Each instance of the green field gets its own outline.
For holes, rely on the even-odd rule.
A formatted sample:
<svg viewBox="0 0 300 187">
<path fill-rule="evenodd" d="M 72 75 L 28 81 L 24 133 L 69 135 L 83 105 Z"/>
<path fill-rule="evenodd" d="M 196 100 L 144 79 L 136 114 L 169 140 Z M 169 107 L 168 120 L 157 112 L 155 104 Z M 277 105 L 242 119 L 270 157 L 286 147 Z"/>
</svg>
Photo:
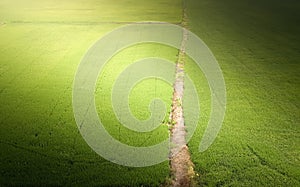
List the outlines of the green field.
<svg viewBox="0 0 300 187">
<path fill-rule="evenodd" d="M 199 183 L 212 186 L 300 186 L 300 179 L 300 108 L 300 74 L 300 40 L 299 35 L 300 31 L 299 18 L 300 3 L 295 1 L 243 1 L 233 0 L 224 2 L 220 0 L 208 1 L 188 1 L 188 13 L 190 29 L 203 39 L 213 52 L 218 60 L 224 75 L 227 91 L 227 107 L 224 123 L 217 139 L 208 151 L 200 154 L 197 152 L 198 146 L 197 142 L 203 134 L 204 125 L 199 128 L 199 134 L 195 135 L 190 145 L 192 152 L 192 157 L 201 178 Z M 196 69 L 186 65 L 187 73 Z"/>
<path fill-rule="evenodd" d="M 80 62 L 87 50 L 100 38 L 117 27 L 136 21 L 161 21 L 180 24 L 182 16 L 182 0 L 165 0 L 145 1 L 123 0 L 109 1 L 102 0 L 74 1 L 66 1 L 0 0 L 0 133 L 0 186 L 40 185 L 53 186 L 158 186 L 169 179 L 169 165 L 167 161 L 157 165 L 141 168 L 126 167 L 111 163 L 97 155 L 86 143 L 79 132 L 75 122 L 72 105 L 72 94 L 73 80 Z M 205 77 L 192 60 L 188 59 L 185 66 L 186 72 L 196 84 L 201 106 L 201 119 L 197 130 L 189 144 L 192 159 L 197 175 L 195 179 L 198 185 L 209 186 L 300 186 L 300 64 L 300 3 L 295 0 L 280 1 L 260 0 L 251 1 L 247 0 L 186 0 L 188 28 L 202 39 L 213 52 L 223 72 L 227 91 L 227 109 L 223 126 L 214 144 L 206 151 L 202 153 L 198 152 L 199 143 L 207 124 L 210 111 L 210 91 Z M 103 119 L 105 127 L 112 136 L 122 142 L 134 146 L 143 146 L 154 145 L 168 137 L 168 128 L 164 123 L 154 131 L 147 133 L 138 133 L 128 130 L 119 123 L 113 113 L 110 98 L 112 84 L 122 70 L 138 59 L 154 56 L 163 57 L 173 62 L 177 59 L 178 50 L 162 45 L 149 43 L 136 45 L 123 50 L 114 56 L 105 67 L 98 80 L 95 95 L 98 113 Z M 129 98 L 129 103 L 133 114 L 139 119 L 146 119 L 150 116 L 148 105 L 152 98 L 160 97 L 170 108 L 173 88 L 164 82 L 153 79 L 148 79 L 135 86 Z"/>
</svg>

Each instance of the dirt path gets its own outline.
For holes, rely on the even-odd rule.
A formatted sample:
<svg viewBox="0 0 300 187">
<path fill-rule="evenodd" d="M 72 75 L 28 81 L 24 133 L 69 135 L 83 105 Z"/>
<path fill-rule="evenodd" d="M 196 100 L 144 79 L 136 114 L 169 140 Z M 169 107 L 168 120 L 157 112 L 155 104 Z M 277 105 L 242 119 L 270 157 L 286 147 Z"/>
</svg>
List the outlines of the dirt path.
<svg viewBox="0 0 300 187">
<path fill-rule="evenodd" d="M 184 91 L 184 63 L 185 51 L 188 33 L 185 29 L 183 32 L 183 38 L 181 43 L 181 47 L 178 56 L 178 60 L 176 66 L 176 79 L 174 85 L 174 90 L 172 102 L 172 111 L 170 115 L 171 127 L 170 133 L 171 139 L 170 162 L 172 181 L 171 185 L 177 187 L 186 187 L 191 186 L 191 179 L 194 175 L 193 164 L 190 159 L 190 155 L 187 144 L 185 139 L 186 133 L 184 122 L 183 110 L 182 103 Z M 187 24 L 187 18 L 185 5 L 183 5 L 183 16 L 181 26 L 186 28 Z"/>
</svg>

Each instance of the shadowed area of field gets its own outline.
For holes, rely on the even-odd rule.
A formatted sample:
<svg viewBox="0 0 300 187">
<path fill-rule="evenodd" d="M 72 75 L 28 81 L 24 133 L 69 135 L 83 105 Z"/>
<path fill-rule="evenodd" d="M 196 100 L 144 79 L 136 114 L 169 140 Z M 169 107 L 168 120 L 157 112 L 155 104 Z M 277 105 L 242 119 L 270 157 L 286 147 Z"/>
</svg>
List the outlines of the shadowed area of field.
<svg viewBox="0 0 300 187">
<path fill-rule="evenodd" d="M 300 146 L 299 126 L 300 122 L 300 81 L 299 77 L 300 67 L 300 58 L 299 17 L 300 3 L 294 0 L 282 1 L 271 1 L 265 0 L 261 1 L 235 0 L 224 1 L 218 0 L 209 1 L 207 0 L 197 1 L 187 0 L 189 23 L 190 29 L 206 42 L 216 57 L 223 71 L 227 92 L 227 108 L 224 123 L 217 139 L 208 151 L 200 154 L 198 150 L 198 143 L 206 126 L 204 121 L 199 123 L 199 130 L 189 144 L 196 170 L 199 174 L 199 183 L 203 185 L 220 186 L 299 186 Z M 202 101 L 209 101 L 208 88 L 203 88 L 206 84 L 204 78 L 194 76 L 201 73 L 196 71 L 194 65 L 187 63 L 186 72 L 192 74 L 195 80 L 199 80 L 198 88 L 202 95 Z M 209 106 L 202 105 L 201 111 L 204 119 L 208 120 Z"/>
</svg>

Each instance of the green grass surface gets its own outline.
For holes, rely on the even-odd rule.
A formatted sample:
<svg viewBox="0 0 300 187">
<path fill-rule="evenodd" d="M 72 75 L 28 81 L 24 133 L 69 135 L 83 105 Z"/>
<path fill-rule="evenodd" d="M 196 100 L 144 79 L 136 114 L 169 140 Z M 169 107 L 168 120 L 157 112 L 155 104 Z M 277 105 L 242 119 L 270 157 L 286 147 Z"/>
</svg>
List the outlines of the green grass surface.
<svg viewBox="0 0 300 187">
<path fill-rule="evenodd" d="M 181 6 L 182 2 L 178 0 L 172 1 L 172 3 L 168 0 L 145 1 L 125 0 L 116 0 L 112 2 L 105 0 L 90 0 L 86 1 L 82 0 L 73 1 L 65 0 L 60 1 L 58 0 L 35 1 L 31 0 L 17 1 L 5 0 L 1 0 L 0 5 L 0 13 L 1 11 L 0 20 L 4 22 L 12 23 L 33 22 L 36 24 L 82 24 L 86 25 L 104 22 L 106 23 L 113 22 L 146 21 L 157 21 L 180 22 L 181 16 Z"/>
<path fill-rule="evenodd" d="M 97 186 L 157 186 L 165 181 L 169 174 L 168 162 L 145 168 L 133 168 L 120 166 L 105 160 L 91 150 L 78 131 L 73 115 L 72 104 L 72 89 L 73 79 L 81 59 L 92 44 L 106 33 L 128 22 L 137 21 L 165 21 L 173 23 L 180 23 L 182 11 L 182 2 L 178 0 L 135 1 L 131 0 L 103 1 L 66 1 L 0 0 L 0 7 L 0 157 L 0 185 Z M 223 126 L 214 144 L 204 153 L 198 153 L 199 142 L 207 125 L 210 109 L 210 100 L 209 89 L 205 77 L 192 61 L 188 59 L 185 68 L 187 73 L 197 85 L 201 107 L 201 120 L 194 136 L 189 144 L 196 172 L 200 174 L 196 179 L 199 185 L 218 186 L 300 186 L 300 168 L 300 109 L 299 63 L 300 59 L 299 17 L 300 3 L 295 0 L 280 1 L 220 0 L 187 0 L 188 25 L 190 29 L 205 41 L 216 57 L 224 74 L 227 90 L 227 110 Z M 151 133 L 135 133 L 121 126 L 112 113 L 109 91 L 118 74 L 127 66 L 139 59 L 151 56 L 160 56 L 175 62 L 177 51 L 162 45 L 145 44 L 130 47 L 117 54 L 106 66 L 97 83 L 96 96 L 97 109 L 111 135 L 122 142 L 130 145 L 139 146 L 153 145 L 168 137 L 167 127 L 163 125 Z M 130 106 L 133 114 L 140 119 L 149 118 L 148 104 L 152 98 L 159 97 L 169 106 L 172 95 L 172 88 L 164 82 L 153 79 L 149 79 L 137 85 L 132 91 L 129 97 Z"/>
<path fill-rule="evenodd" d="M 91 150 L 79 133 L 74 119 L 72 107 L 72 93 L 73 79 L 81 59 L 90 46 L 103 35 L 124 24 L 123 22 L 152 20 L 157 21 L 179 22 L 181 15 L 181 1 L 171 2 L 164 0 L 154 2 L 146 1 L 141 2 L 133 1 L 58 1 L 45 1 L 41 2 L 33 1 L 0 1 L 0 8 L 0 72 L 1 97 L 0 114 L 1 118 L 0 129 L 0 185 L 74 185 L 101 186 L 105 185 L 122 186 L 136 186 L 145 185 L 156 186 L 163 182 L 170 172 L 167 162 L 155 166 L 143 168 L 130 168 L 117 165 L 105 160 Z M 111 75 L 103 79 L 99 79 L 100 86 L 95 99 L 104 105 L 107 100 L 101 100 L 102 95 L 107 96 L 108 92 L 100 92 L 101 88 L 106 88 L 110 86 L 116 73 L 137 58 L 146 57 L 152 54 L 161 54 L 170 60 L 175 61 L 177 51 L 155 46 L 149 46 L 138 48 L 140 52 L 136 55 L 136 48 L 130 48 L 122 54 L 115 56 L 126 60 L 115 68 L 114 59 L 103 72 Z M 170 105 L 172 88 L 159 81 L 153 86 L 151 79 L 138 85 L 133 91 L 131 98 L 140 98 L 130 100 L 133 112 L 138 117 L 148 117 L 148 107 L 137 108 L 137 104 L 147 105 L 149 101 L 142 98 L 147 90 L 149 98 L 156 93 Z M 118 124 L 113 120 L 112 125 L 107 127 L 113 136 L 133 145 L 154 144 L 157 138 L 163 139 L 168 136 L 167 126 L 161 126 L 150 139 L 151 133 L 143 135 L 127 136 L 133 134 L 121 128 L 122 136 L 119 136 Z M 157 89 L 164 88 L 161 92 L 151 92 L 149 85 Z M 108 108 L 98 113 L 110 115 Z M 113 119 L 105 117 L 107 121 Z"/>
<path fill-rule="evenodd" d="M 125 68 L 138 60 L 155 56 L 158 56 L 162 58 L 167 59 L 171 62 L 175 62 L 176 58 L 177 50 L 164 45 L 147 43 L 149 44 L 140 44 L 127 48 L 116 55 L 115 55 L 107 65 L 100 76 L 97 84 L 96 95 L 96 105 L 104 125 L 113 137 L 124 143 L 134 146 L 148 146 L 157 144 L 169 137 L 167 124 L 162 125 L 153 131 L 145 133 L 135 132 L 128 129 L 118 122 L 113 110 L 111 100 L 112 89 L 114 85 L 114 82 Z M 173 91 L 172 85 L 170 85 L 159 79 L 149 78 L 138 83 L 131 92 L 129 96 L 129 105 L 132 113 L 138 120 L 145 120 L 150 118 L 151 114 L 149 110 L 149 105 L 154 98 L 160 98 L 165 104 L 167 108 L 165 119 L 162 121 L 167 122 L 169 117 L 168 113 L 170 110 Z M 140 51 L 137 54 L 136 51 Z"/>
<path fill-rule="evenodd" d="M 205 128 L 205 122 L 209 113 L 209 106 L 203 105 L 202 111 L 203 117 L 198 130 L 190 143 L 192 158 L 196 166 L 196 171 L 201 175 L 198 179 L 200 184 L 211 186 L 300 186 L 300 179 L 300 117 L 300 83 L 299 75 L 300 69 L 300 37 L 299 15 L 300 5 L 297 1 L 244 1 L 232 0 L 228 1 L 212 0 L 193 1 L 189 0 L 187 4 L 187 9 L 190 29 L 206 42 L 218 60 L 224 75 L 227 89 L 227 110 L 223 126 L 215 142 L 208 151 L 199 154 L 198 145 Z M 186 69 L 188 74 L 201 82 L 205 82 L 204 77 L 199 76 L 200 72 L 196 72 L 193 64 L 187 62 Z M 198 84 L 199 91 L 202 95 L 202 100 L 209 101 L 209 95 L 205 94 L 208 87 Z"/>
</svg>

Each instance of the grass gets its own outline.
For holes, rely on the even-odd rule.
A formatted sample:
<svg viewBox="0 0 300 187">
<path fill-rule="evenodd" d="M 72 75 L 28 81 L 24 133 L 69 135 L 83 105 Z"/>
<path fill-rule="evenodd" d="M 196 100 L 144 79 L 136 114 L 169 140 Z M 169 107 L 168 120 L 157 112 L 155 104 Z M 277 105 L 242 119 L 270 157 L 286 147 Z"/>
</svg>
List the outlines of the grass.
<svg viewBox="0 0 300 187">
<path fill-rule="evenodd" d="M 81 24 L 85 25 L 94 24 L 99 24 L 103 22 L 107 24 L 110 22 L 124 22 L 147 21 L 158 21 L 179 22 L 181 18 L 181 1 L 177 0 L 171 3 L 167 0 L 159 0 L 154 2 L 146 1 L 124 0 L 126 1 L 118 0 L 113 2 L 109 2 L 105 0 L 87 0 L 89 1 L 79 0 L 75 2 L 66 0 L 60 1 L 56 0 L 52 1 L 49 0 L 36 2 L 31 0 L 25 0 L 21 2 L 16 1 L 2 0 L 0 3 L 0 13 L 1 11 L 0 20 L 3 22 L 12 23 L 33 22 L 36 24 Z"/>
<path fill-rule="evenodd" d="M 203 117 L 198 129 L 189 145 L 192 153 L 192 159 L 200 176 L 198 180 L 199 184 L 207 186 L 299 186 L 300 147 L 299 124 L 300 120 L 299 99 L 300 88 L 299 81 L 300 40 L 299 35 L 300 28 L 298 23 L 300 3 L 293 1 L 243 1 L 231 0 L 226 2 L 217 0 L 209 1 L 187 1 L 189 22 L 190 29 L 206 42 L 216 57 L 224 74 L 227 90 L 227 108 L 225 120 L 218 137 L 213 145 L 205 153 L 199 153 L 198 148 L 209 114 L 209 106 L 203 104 L 202 113 Z M 195 66 L 191 62 L 186 64 L 186 70 L 189 75 L 201 83 L 206 81 L 202 74 L 195 70 Z M 198 83 L 198 91 L 204 101 L 211 101 L 207 93 L 208 87 Z"/>
<path fill-rule="evenodd" d="M 120 141 L 129 145 L 136 146 L 145 146 L 154 145 L 168 138 L 168 134 L 167 125 L 161 126 L 153 131 L 146 133 L 135 132 L 128 129 L 118 122 L 117 118 L 113 114 L 114 114 L 111 101 L 111 92 L 114 82 L 123 70 L 137 60 L 153 56 L 153 55 L 168 59 L 172 62 L 176 62 L 176 50 L 159 44 L 140 44 L 127 48 L 120 53 L 114 56 L 103 71 L 99 78 L 98 85 L 96 91 L 96 106 L 98 106 L 99 116 L 103 117 L 103 123 L 111 134 L 113 136 Z M 151 114 L 148 107 L 153 98 L 160 98 L 166 104 L 167 108 L 166 112 L 170 112 L 171 102 L 171 98 L 173 90 L 172 86 L 159 79 L 150 78 L 138 83 L 131 92 L 129 96 L 129 105 L 132 113 L 138 120 L 145 120 L 149 118 Z M 169 117 L 167 113 L 163 121 L 167 121 Z M 137 53 L 134 51 L 140 51 Z M 107 90 L 109 91 L 102 91 Z"/>
<path fill-rule="evenodd" d="M 182 2 L 165 0 L 149 1 L 118 0 L 113 2 L 101 0 L 75 1 L 39 1 L 25 0 L 21 2 L 13 0 L 1 0 L 0 5 L 0 127 L 0 185 L 95 186 L 157 186 L 164 183 L 169 174 L 168 162 L 146 168 L 134 168 L 119 166 L 103 159 L 91 150 L 79 133 L 73 116 L 72 105 L 72 89 L 73 79 L 81 59 L 89 47 L 104 34 L 128 22 L 137 21 L 165 21 L 173 23 L 180 23 L 182 11 Z M 209 89 L 205 77 L 189 58 L 185 66 L 186 72 L 196 84 L 201 106 L 201 119 L 197 130 L 189 144 L 192 160 L 199 175 L 196 179 L 199 185 L 210 186 L 300 186 L 300 172 L 299 101 L 300 87 L 299 83 L 300 61 L 299 14 L 300 4 L 294 0 L 283 1 L 215 0 L 187 1 L 188 27 L 205 41 L 216 57 L 224 74 L 227 91 L 227 110 L 223 126 L 214 144 L 204 153 L 198 153 L 198 146 L 208 121 L 210 112 L 210 100 Z M 124 143 L 135 146 L 153 145 L 168 137 L 168 127 L 162 124 L 159 128 L 150 133 L 136 133 L 125 128 L 119 124 L 112 112 L 109 90 L 117 76 L 124 68 L 138 59 L 153 56 L 163 57 L 172 61 L 176 60 L 177 51 L 165 45 L 149 44 L 131 46 L 115 55 L 107 65 L 98 80 L 96 92 L 96 101 L 98 113 L 102 116 L 108 130 L 112 136 Z M 132 113 L 139 119 L 145 119 L 149 117 L 148 105 L 153 97 L 160 97 L 169 107 L 171 102 L 172 88 L 164 82 L 156 79 L 148 79 L 136 85 L 129 97 L 129 101 Z"/>
<path fill-rule="evenodd" d="M 162 183 L 168 175 L 169 170 L 167 162 L 155 166 L 144 168 L 133 168 L 120 166 L 105 160 L 91 150 L 79 133 L 74 119 L 72 107 L 72 93 L 73 79 L 81 59 L 90 46 L 98 39 L 106 33 L 128 22 L 149 20 L 158 21 L 179 22 L 181 11 L 181 1 L 174 1 L 170 6 L 167 0 L 160 0 L 155 2 L 113 1 L 89 1 L 62 1 L 58 2 L 50 1 L 37 2 L 31 1 L 0 1 L 0 58 L 1 66 L 0 86 L 1 101 L 0 110 L 1 114 L 0 133 L 0 171 L 0 185 L 44 185 L 51 186 L 55 185 L 122 186 L 157 186 Z M 162 125 L 151 138 L 151 133 L 140 135 L 121 129 L 122 136 L 119 136 L 119 126 L 114 120 L 112 126 L 108 127 L 113 136 L 137 146 L 142 140 L 147 144 L 152 144 L 167 136 L 167 127 Z M 117 68 L 123 68 L 136 58 L 145 57 L 155 53 L 160 54 L 173 61 L 177 52 L 163 47 L 157 50 L 157 46 L 150 45 L 144 47 L 130 48 L 122 54 L 115 56 L 127 60 Z M 149 115 L 148 108 L 144 107 L 149 103 L 148 97 L 143 100 L 145 93 L 140 91 L 152 91 L 149 87 L 155 80 L 150 79 L 139 84 L 133 91 L 131 97 L 139 100 L 130 99 L 130 103 L 133 108 L 133 113 L 142 119 Z M 107 104 L 105 100 L 100 100 L 109 92 L 100 92 L 101 88 L 109 87 L 118 69 L 104 79 L 99 79 L 96 100 L 100 104 Z M 166 101 L 170 103 L 171 88 L 163 82 L 157 81 L 157 89 L 164 89 L 160 92 L 148 92 L 150 97 L 156 94 Z M 115 63 L 113 58 L 106 68 L 103 74 L 112 72 Z M 98 112 L 107 115 L 106 121 L 112 120 L 109 116 L 108 110 Z M 137 109 L 137 104 L 143 104 L 141 108 Z M 140 53 L 135 52 L 138 48 Z"/>
</svg>

